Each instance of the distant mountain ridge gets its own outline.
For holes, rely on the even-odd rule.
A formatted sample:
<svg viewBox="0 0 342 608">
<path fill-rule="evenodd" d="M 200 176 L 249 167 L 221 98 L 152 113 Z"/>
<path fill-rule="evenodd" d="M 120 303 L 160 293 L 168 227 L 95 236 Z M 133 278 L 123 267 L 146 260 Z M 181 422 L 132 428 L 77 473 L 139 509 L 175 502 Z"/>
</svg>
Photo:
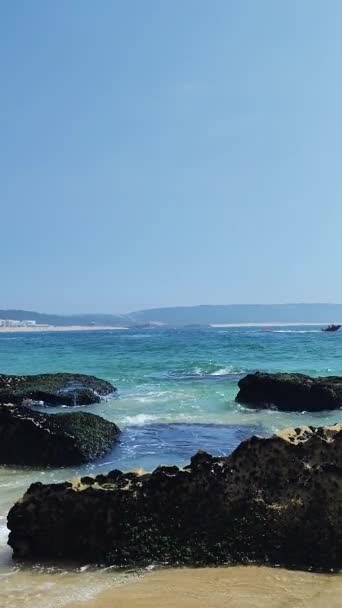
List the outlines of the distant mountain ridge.
<svg viewBox="0 0 342 608">
<path fill-rule="evenodd" d="M 143 310 L 131 314 L 137 321 L 159 321 L 169 324 L 183 325 L 196 323 L 203 324 L 246 323 L 323 323 L 336 320 L 342 320 L 342 304 L 293 304 L 263 304 L 257 305 L 253 304 L 231 305 L 203 305 L 187 307 L 173 307 Z"/>
<path fill-rule="evenodd" d="M 120 325 L 124 326 L 154 323 L 160 323 L 168 325 L 187 325 L 196 324 L 200 325 L 234 323 L 322 323 L 342 321 L 342 304 L 313 303 L 315 304 L 276 304 L 208 305 L 169 307 L 142 310 L 126 314 L 86 314 L 64 315 L 50 314 L 31 311 L 11 309 L 7 310 L 0 310 L 0 319 L 11 319 L 20 321 L 27 320 L 33 320 L 40 324 L 46 324 L 59 326 L 78 325 L 89 326 L 93 325 L 106 326 Z"/>
<path fill-rule="evenodd" d="M 36 321 L 37 324 L 44 324 L 58 326 L 68 326 L 73 325 L 90 326 L 94 324 L 99 325 L 106 325 L 110 326 L 117 325 L 124 325 L 127 321 L 130 315 L 97 314 L 86 314 L 62 315 L 43 313 L 32 311 L 12 309 L 0 310 L 0 319 L 21 321 L 30 320 Z"/>
</svg>

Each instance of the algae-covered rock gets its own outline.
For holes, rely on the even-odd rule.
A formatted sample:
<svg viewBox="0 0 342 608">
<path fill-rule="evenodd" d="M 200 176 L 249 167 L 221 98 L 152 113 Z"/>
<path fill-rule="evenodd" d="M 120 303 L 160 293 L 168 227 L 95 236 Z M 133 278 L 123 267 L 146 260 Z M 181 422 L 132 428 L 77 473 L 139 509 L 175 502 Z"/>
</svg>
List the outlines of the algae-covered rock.
<svg viewBox="0 0 342 608">
<path fill-rule="evenodd" d="M 17 559 L 45 559 L 70 558 L 85 562 L 135 566 L 156 563 L 202 565 L 255 562 L 327 569 L 342 567 L 342 426 L 331 427 L 294 429 L 267 439 L 254 437 L 244 442 L 228 457 L 213 457 L 204 452 L 197 453 L 186 468 L 161 466 L 151 474 L 123 473 L 115 469 L 107 475 L 82 478 L 79 483 L 51 484 L 34 483 L 8 514 L 9 542 Z"/>
<path fill-rule="evenodd" d="M 258 372 L 248 375 L 241 379 L 238 384 L 240 390 L 235 401 L 253 408 L 269 408 L 274 407 L 283 411 L 319 411 L 336 409 L 342 407 L 342 377 L 323 377 L 313 378 L 307 375 L 296 373 L 267 373 Z"/>
<path fill-rule="evenodd" d="M 86 405 L 100 402 L 101 398 L 107 396 L 117 390 L 108 382 L 90 375 L 66 373 L 57 373 L 55 374 L 44 374 L 20 376 L 14 375 L 0 375 L 0 403 L 11 403 L 20 404 L 25 400 L 31 400 L 35 402 L 41 401 L 48 405 L 66 405 L 70 406 L 79 405 Z"/>
<path fill-rule="evenodd" d="M 59 414 L 47 414 L 34 411 L 24 406 L 6 405 L 0 405 L 0 464 L 33 465 L 44 465 L 63 466 L 83 463 L 98 458 L 110 450 L 120 431 L 116 425 L 96 415 L 79 411 L 75 412 Z"/>
</svg>

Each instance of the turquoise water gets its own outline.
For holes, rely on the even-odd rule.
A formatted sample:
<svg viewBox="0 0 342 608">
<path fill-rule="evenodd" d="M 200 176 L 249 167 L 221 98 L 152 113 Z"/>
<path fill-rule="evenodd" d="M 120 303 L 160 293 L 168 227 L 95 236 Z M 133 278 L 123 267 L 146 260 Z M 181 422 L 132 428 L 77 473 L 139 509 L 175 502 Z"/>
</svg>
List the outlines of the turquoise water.
<svg viewBox="0 0 342 608">
<path fill-rule="evenodd" d="M 5 373 L 26 373 L 64 371 L 90 373 L 109 380 L 119 388 L 119 397 L 100 409 L 124 425 L 154 422 L 202 422 L 206 423 L 245 422 L 253 417 L 234 403 L 238 379 L 247 372 L 257 369 L 271 371 L 302 371 L 313 375 L 342 374 L 342 333 L 326 334 L 314 328 L 279 328 L 271 332 L 258 328 L 201 329 L 98 331 L 58 333 L 0 334 L 0 370 Z M 273 421 L 266 425 L 272 428 Z"/>
<path fill-rule="evenodd" d="M 342 333 L 326 334 L 316 327 L 289 327 L 275 328 L 271 331 L 256 327 L 238 328 L 158 329 L 10 334 L 0 334 L 0 370 L 5 373 L 34 373 L 65 371 L 93 374 L 111 381 L 118 389 L 118 396 L 84 409 L 100 414 L 117 423 L 124 430 L 121 441 L 103 461 L 87 466 L 87 470 L 105 469 L 107 465 L 151 469 L 162 462 L 185 463 L 196 449 L 203 448 L 219 455 L 231 450 L 244 438 L 254 432 L 265 435 L 285 426 L 309 423 L 318 424 L 342 419 L 340 412 L 321 413 L 313 415 L 250 410 L 235 403 L 238 379 L 250 371 L 299 371 L 314 375 L 342 374 Z"/>
<path fill-rule="evenodd" d="M 185 464 L 196 450 L 201 448 L 215 454 L 226 454 L 252 433 L 267 435 L 285 426 L 342 422 L 341 411 L 314 414 L 249 410 L 235 403 L 238 379 L 250 371 L 299 371 L 314 375 L 342 374 L 342 331 L 335 334 L 325 334 L 316 327 L 279 327 L 267 332 L 262 328 L 236 328 L 178 329 L 157 329 L 11 334 L 0 334 L 0 372 L 21 374 L 63 371 L 89 373 L 111 381 L 118 389 L 118 396 L 84 409 L 101 415 L 116 422 L 123 430 L 121 440 L 103 460 L 78 469 L 38 470 L 0 466 L 0 575 L 5 583 L 7 601 L 0 593 L 0 605 L 11 608 L 20 601 L 26 606 L 40 606 L 31 584 L 32 571 L 23 578 L 23 569 L 14 567 L 6 543 L 6 512 L 32 481 L 57 481 L 89 473 L 105 472 L 115 468 L 142 468 L 149 470 L 162 463 Z M 82 575 L 82 589 L 94 587 L 94 573 L 87 573 L 87 578 Z M 81 572 L 69 571 L 77 588 L 77 577 Z M 59 604 L 53 598 L 52 605 L 68 605 L 64 595 Z M 42 606 L 50 606 L 46 597 Z"/>
</svg>

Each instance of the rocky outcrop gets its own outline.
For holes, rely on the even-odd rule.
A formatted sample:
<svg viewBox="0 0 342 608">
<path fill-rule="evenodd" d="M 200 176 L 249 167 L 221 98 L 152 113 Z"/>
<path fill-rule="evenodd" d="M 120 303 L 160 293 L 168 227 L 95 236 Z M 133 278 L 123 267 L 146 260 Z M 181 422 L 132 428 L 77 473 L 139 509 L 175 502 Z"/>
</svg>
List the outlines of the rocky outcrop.
<svg viewBox="0 0 342 608">
<path fill-rule="evenodd" d="M 37 412 L 25 406 L 5 405 L 0 405 L 0 464 L 65 466 L 83 463 L 97 458 L 105 454 L 112 446 L 120 432 L 116 425 L 96 415 L 79 411 L 75 412 L 59 414 L 48 414 Z"/>
<path fill-rule="evenodd" d="M 258 372 L 248 375 L 241 379 L 238 384 L 240 390 L 235 401 L 253 408 L 276 408 L 283 411 L 309 411 L 313 412 L 336 409 L 342 407 L 342 377 L 322 377 L 314 378 L 300 373 L 265 373 Z"/>
<path fill-rule="evenodd" d="M 55 374 L 45 374 L 21 376 L 7 375 L 0 375 L 0 403 L 11 403 L 20 404 L 24 401 L 43 402 L 47 405 L 66 405 L 70 406 L 79 405 L 86 405 L 100 402 L 101 398 L 107 396 L 117 390 L 108 382 L 89 375 L 66 373 L 57 373 Z"/>
<path fill-rule="evenodd" d="M 9 542 L 16 558 L 27 559 L 72 558 L 83 562 L 108 563 L 118 565 L 143 565 L 155 563 L 203 565 L 256 562 L 323 569 L 342 567 L 342 425 L 332 427 L 316 428 L 308 427 L 291 430 L 267 439 L 253 437 L 243 443 L 228 457 L 213 457 L 204 452 L 196 453 L 189 466 L 181 470 L 174 466 L 157 468 L 152 474 L 123 473 L 115 470 L 105 475 L 83 478 L 78 482 L 46 485 L 34 483 L 8 514 Z"/>
</svg>

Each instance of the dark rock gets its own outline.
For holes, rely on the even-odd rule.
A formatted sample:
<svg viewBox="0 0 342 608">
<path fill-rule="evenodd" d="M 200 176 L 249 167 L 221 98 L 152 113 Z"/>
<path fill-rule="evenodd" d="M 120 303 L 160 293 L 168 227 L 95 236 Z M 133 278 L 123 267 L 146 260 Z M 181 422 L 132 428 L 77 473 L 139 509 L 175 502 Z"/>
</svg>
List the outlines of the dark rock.
<svg viewBox="0 0 342 608">
<path fill-rule="evenodd" d="M 75 559 L 82 562 L 107 563 L 123 566 L 137 566 L 155 563 L 205 565 L 255 562 L 321 569 L 342 568 L 342 477 L 342 425 L 331 427 L 294 429 L 267 439 L 254 437 L 244 442 L 228 457 L 214 458 L 203 452 L 195 456 L 187 470 L 160 466 L 155 474 L 142 476 L 125 474 L 107 476 L 106 484 L 101 475 L 100 483 L 76 483 L 63 489 L 48 485 L 34 484 L 8 514 L 9 542 L 17 559 Z"/>
<path fill-rule="evenodd" d="M 276 408 L 283 411 L 319 411 L 336 409 L 342 407 L 342 377 L 322 377 L 314 378 L 300 373 L 276 373 L 272 374 L 258 372 L 248 375 L 241 379 L 238 384 L 240 390 L 235 401 L 253 408 Z"/>
<path fill-rule="evenodd" d="M 70 413 L 52 414 L 41 413 L 22 406 L 8 405 L 0 405 L 0 464 L 65 466 L 83 463 L 102 456 L 111 448 L 120 431 L 116 425 L 96 415 L 79 411 Z"/>
<path fill-rule="evenodd" d="M 94 478 L 87 476 L 85 476 L 80 479 L 81 484 L 89 486 L 94 485 L 92 484 L 96 483 L 96 482 Z"/>
<path fill-rule="evenodd" d="M 107 476 L 110 480 L 114 481 L 121 477 L 122 477 L 123 474 L 122 471 L 118 470 L 119 469 L 115 469 L 111 471 L 107 474 Z"/>
<path fill-rule="evenodd" d="M 106 484 L 108 481 L 107 476 L 103 474 L 100 474 L 95 477 L 95 482 L 100 485 Z"/>
<path fill-rule="evenodd" d="M 176 474 L 179 470 L 179 468 L 178 467 L 174 465 L 172 466 L 167 466 L 163 465 L 157 467 L 152 474 L 155 475 L 161 474 L 164 475 L 172 475 Z"/>
<path fill-rule="evenodd" d="M 100 402 L 101 398 L 107 396 L 117 390 L 108 382 L 89 375 L 66 373 L 57 373 L 55 374 L 45 374 L 21 376 L 0 375 L 0 403 L 11 403 L 28 405 L 32 402 L 37 402 L 42 401 L 47 405 L 66 405 L 70 406 L 79 405 L 87 405 Z"/>
</svg>

